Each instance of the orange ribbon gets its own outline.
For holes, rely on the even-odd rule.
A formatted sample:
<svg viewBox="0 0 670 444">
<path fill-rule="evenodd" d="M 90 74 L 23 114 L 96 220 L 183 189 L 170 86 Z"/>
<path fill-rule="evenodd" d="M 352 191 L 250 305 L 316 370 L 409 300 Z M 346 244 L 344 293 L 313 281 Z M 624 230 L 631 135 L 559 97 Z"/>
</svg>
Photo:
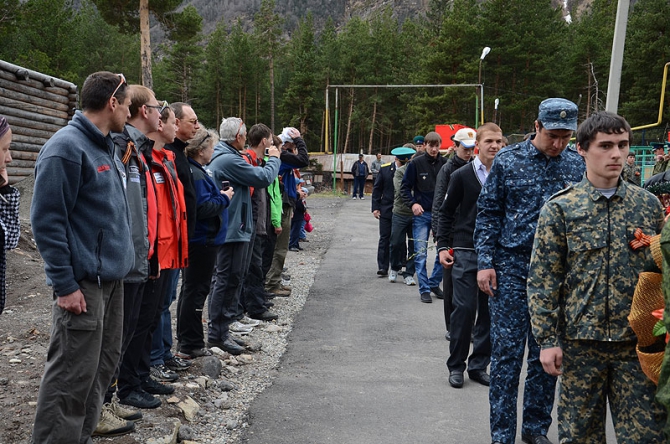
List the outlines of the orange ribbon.
<svg viewBox="0 0 670 444">
<path fill-rule="evenodd" d="M 633 250 L 637 250 L 645 247 L 649 247 L 651 243 L 652 237 L 648 235 L 644 234 L 641 228 L 637 228 L 634 233 L 635 238 L 628 243 Z"/>
</svg>

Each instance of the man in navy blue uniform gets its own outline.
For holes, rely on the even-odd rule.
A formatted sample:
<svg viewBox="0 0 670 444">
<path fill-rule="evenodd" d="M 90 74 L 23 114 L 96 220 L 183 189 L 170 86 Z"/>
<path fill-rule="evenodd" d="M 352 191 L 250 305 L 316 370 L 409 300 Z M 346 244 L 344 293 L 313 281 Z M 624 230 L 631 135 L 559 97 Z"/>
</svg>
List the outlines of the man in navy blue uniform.
<svg viewBox="0 0 670 444">
<path fill-rule="evenodd" d="M 581 181 L 585 168 L 582 158 L 575 150 L 566 148 L 577 126 L 577 106 L 568 100 L 550 97 L 540 104 L 538 117 L 535 123 L 536 135 L 531 139 L 502 149 L 496 156 L 489 176 L 478 199 L 478 212 L 475 230 L 475 246 L 478 256 L 478 287 L 489 296 L 489 307 L 491 320 L 490 411 L 490 424 L 493 443 L 514 444 L 516 434 L 518 385 L 526 344 L 528 353 L 523 405 L 522 441 L 532 444 L 546 444 L 550 442 L 546 437 L 551 421 L 556 378 L 545 373 L 539 360 L 539 347 L 530 332 L 530 326 L 526 287 L 531 252 L 540 209 L 550 196 L 572 184 Z"/>
<path fill-rule="evenodd" d="M 393 177 L 397 167 L 401 165 L 396 156 L 393 162 L 382 165 L 378 173 L 374 182 L 372 197 L 372 212 L 375 218 L 379 220 L 379 239 L 377 256 L 378 276 L 387 276 L 390 259 L 389 251 L 392 222 L 392 214 L 394 199 L 394 192 Z"/>
</svg>

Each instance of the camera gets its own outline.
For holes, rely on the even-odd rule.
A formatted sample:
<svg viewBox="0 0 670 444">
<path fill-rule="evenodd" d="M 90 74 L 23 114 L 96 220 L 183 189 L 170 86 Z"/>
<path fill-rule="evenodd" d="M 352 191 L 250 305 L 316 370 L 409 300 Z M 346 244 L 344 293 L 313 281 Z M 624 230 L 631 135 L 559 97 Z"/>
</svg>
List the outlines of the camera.
<svg viewBox="0 0 670 444">
<path fill-rule="evenodd" d="M 265 148 L 265 156 L 269 156 L 269 152 L 270 148 L 268 147 L 269 148 Z"/>
<path fill-rule="evenodd" d="M 225 181 L 222 181 L 222 189 L 223 191 L 227 191 L 230 187 L 230 183 L 231 182 L 223 180 Z"/>
</svg>

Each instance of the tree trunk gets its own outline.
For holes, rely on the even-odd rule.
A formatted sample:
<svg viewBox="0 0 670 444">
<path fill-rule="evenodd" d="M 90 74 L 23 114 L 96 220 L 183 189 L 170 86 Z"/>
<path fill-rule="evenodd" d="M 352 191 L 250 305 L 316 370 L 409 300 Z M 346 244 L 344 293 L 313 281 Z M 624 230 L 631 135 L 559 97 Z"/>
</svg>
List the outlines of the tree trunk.
<svg viewBox="0 0 670 444">
<path fill-rule="evenodd" d="M 146 87 L 153 90 L 152 67 L 152 62 L 150 40 L 149 8 L 149 0 L 140 0 L 139 12 L 140 18 L 141 50 L 142 84 Z"/>
<path fill-rule="evenodd" d="M 373 142 L 374 131 L 376 120 L 376 114 L 377 102 L 375 99 L 373 103 L 373 108 L 371 124 L 369 139 L 368 148 L 368 155 L 372 154 Z M 373 97 L 376 97 L 377 93 L 377 88 L 375 88 L 375 93 Z"/>
<path fill-rule="evenodd" d="M 273 54 L 270 54 L 269 63 L 270 88 L 270 122 L 271 123 L 270 127 L 273 133 L 275 132 L 275 98 L 274 65 L 274 61 Z"/>
</svg>

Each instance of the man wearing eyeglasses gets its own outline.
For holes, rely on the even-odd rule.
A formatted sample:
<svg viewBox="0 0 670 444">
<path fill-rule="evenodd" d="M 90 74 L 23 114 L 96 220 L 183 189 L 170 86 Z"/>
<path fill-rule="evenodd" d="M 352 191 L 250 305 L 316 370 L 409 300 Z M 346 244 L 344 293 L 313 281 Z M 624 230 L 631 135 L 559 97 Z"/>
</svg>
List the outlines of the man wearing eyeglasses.
<svg viewBox="0 0 670 444">
<path fill-rule="evenodd" d="M 196 195 L 194 183 L 189 163 L 184 151 L 189 140 L 194 137 L 200 127 L 197 116 L 189 104 L 182 102 L 176 102 L 169 105 L 175 114 L 177 126 L 176 137 L 173 143 L 167 144 L 164 148 L 174 153 L 177 176 L 183 187 L 188 237 L 192 238 L 194 234 L 196 217 Z M 166 282 L 166 288 L 165 299 L 162 303 L 163 309 L 160 321 L 153 338 L 151 354 L 151 367 L 156 368 L 166 367 L 171 371 L 183 371 L 189 368 L 191 363 L 176 357 L 171 353 L 172 343 L 172 336 L 170 306 L 176 299 L 176 292 L 180 273 L 180 269 L 164 270 Z M 170 378 L 176 376 L 171 374 Z"/>
<path fill-rule="evenodd" d="M 127 85 L 124 76 L 106 72 L 96 72 L 87 78 L 81 90 L 82 111 L 77 111 L 71 122 L 55 134 L 42 148 L 35 166 L 35 190 L 31 208 L 31 220 L 35 241 L 44 260 L 47 279 L 53 288 L 52 330 L 45 369 L 39 392 L 32 443 L 89 443 L 100 416 L 104 394 L 117 365 L 121 349 L 123 310 L 123 279 L 131 269 L 134 254 L 129 209 L 124 188 L 124 167 L 114 155 L 114 144 L 109 131 L 123 131 L 129 112 L 130 99 L 127 95 Z"/>
</svg>

